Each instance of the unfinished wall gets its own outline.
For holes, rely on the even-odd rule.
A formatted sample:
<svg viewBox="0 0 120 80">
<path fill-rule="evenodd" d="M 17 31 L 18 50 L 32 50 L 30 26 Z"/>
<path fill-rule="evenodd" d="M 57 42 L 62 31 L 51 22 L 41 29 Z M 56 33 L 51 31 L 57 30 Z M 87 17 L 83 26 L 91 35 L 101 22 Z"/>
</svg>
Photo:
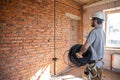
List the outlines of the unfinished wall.
<svg viewBox="0 0 120 80">
<path fill-rule="evenodd" d="M 53 73 L 54 67 L 52 59 L 54 56 L 54 43 L 55 43 L 55 50 L 56 56 L 58 59 L 56 63 L 56 71 L 58 72 L 62 70 L 65 66 L 64 62 L 63 61 L 63 55 L 64 51 L 68 49 L 70 47 L 69 42 L 69 38 L 68 36 L 70 35 L 69 31 L 70 27 L 70 23 L 69 19 L 65 15 L 66 12 L 79 16 L 81 16 L 81 12 L 79 5 L 74 2 L 70 0 L 58 0 L 56 3 L 56 16 L 55 37 L 54 36 L 54 0 L 0 0 L 0 80 L 30 80 L 31 77 L 35 75 L 38 70 L 47 66 L 50 64 L 51 72 L 52 75 Z M 82 33 L 82 29 L 81 24 L 82 26 L 81 20 L 79 20 L 78 33 L 79 33 L 78 37 L 79 43 L 82 43 L 82 36 L 80 36 Z M 55 42 L 54 42 L 54 38 L 55 38 Z"/>
<path fill-rule="evenodd" d="M 83 25 L 84 27 L 83 32 L 83 36 L 84 36 L 87 34 L 89 33 L 92 28 L 91 29 L 91 25 L 90 18 L 93 13 L 97 11 L 101 11 L 105 9 L 108 9 L 116 7 L 120 7 L 120 0 L 104 0 L 106 1 L 102 1 L 102 3 L 100 2 L 86 6 L 84 6 L 83 13 Z M 105 48 L 105 53 L 104 60 L 105 64 L 104 65 L 105 68 L 110 69 L 111 65 L 111 54 L 114 53 L 120 53 L 120 50 L 106 49 Z M 84 38 L 84 42 L 86 40 L 85 37 Z"/>
<path fill-rule="evenodd" d="M 1 0 L 0 3 L 0 80 L 29 80 L 39 69 L 44 67 L 51 63 L 51 59 L 53 56 L 53 6 L 53 1 L 51 0 L 47 0 L 40 2 L 36 0 Z"/>
<path fill-rule="evenodd" d="M 65 69 L 60 67 L 63 66 L 64 68 L 64 62 L 63 60 L 64 52 L 70 48 L 71 46 L 71 41 L 70 41 L 72 33 L 71 32 L 71 26 L 72 28 L 70 20 L 72 19 L 70 17 L 65 15 L 67 13 L 69 13 L 76 16 L 81 18 L 81 13 L 80 6 L 75 3 L 70 0 L 57 0 L 56 5 L 56 41 L 57 39 L 56 44 L 56 57 L 58 58 L 56 66 L 57 73 L 58 72 L 63 69 Z M 77 35 L 73 35 L 73 36 L 77 36 L 78 37 L 78 41 L 75 42 L 78 43 L 82 43 L 82 30 L 83 32 L 82 28 L 81 24 L 82 26 L 82 21 L 81 19 L 76 21 L 78 21 L 78 28 L 76 32 L 77 32 Z"/>
</svg>

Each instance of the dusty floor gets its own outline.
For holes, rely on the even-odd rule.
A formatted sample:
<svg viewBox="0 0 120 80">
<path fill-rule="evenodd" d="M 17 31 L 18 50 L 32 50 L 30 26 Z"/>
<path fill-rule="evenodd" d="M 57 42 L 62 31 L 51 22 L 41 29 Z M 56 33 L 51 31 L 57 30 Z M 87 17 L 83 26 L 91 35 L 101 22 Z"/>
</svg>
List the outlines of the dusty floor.
<svg viewBox="0 0 120 80">
<path fill-rule="evenodd" d="M 77 78 L 81 78 L 83 74 L 85 67 L 79 67 L 81 68 L 72 67 L 74 68 L 70 68 L 69 71 L 63 73 L 62 76 L 71 75 L 77 77 Z M 120 80 L 120 73 L 118 73 L 104 69 L 103 70 L 103 80 Z M 72 80 L 78 80 L 74 78 L 71 78 L 73 79 L 69 79 Z M 66 80 L 70 80 L 68 79 L 63 79 Z M 82 79 L 78 79 L 80 80 Z M 67 67 L 67 69 L 68 69 L 68 68 Z"/>
</svg>

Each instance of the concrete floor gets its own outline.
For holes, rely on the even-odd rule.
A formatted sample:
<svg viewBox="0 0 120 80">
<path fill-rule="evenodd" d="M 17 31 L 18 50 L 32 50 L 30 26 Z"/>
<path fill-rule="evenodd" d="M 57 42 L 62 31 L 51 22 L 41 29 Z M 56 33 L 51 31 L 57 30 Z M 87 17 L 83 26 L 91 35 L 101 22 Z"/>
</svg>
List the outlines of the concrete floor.
<svg viewBox="0 0 120 80">
<path fill-rule="evenodd" d="M 74 78 L 72 77 L 71 79 L 69 78 L 69 79 L 61 79 L 61 80 L 83 80 L 83 79 L 81 79 L 84 73 L 83 72 L 84 72 L 85 67 L 76 68 L 77 67 L 69 68 L 67 67 L 65 70 L 62 71 L 65 71 L 68 70 L 68 71 L 63 73 L 62 76 L 67 76 L 67 75 L 76 76 Z M 109 70 L 103 69 L 103 80 L 120 80 L 120 73 L 116 73 L 117 72 L 109 71 Z M 69 70 L 68 69 L 69 69 Z M 79 79 L 78 79 L 79 78 Z"/>
</svg>

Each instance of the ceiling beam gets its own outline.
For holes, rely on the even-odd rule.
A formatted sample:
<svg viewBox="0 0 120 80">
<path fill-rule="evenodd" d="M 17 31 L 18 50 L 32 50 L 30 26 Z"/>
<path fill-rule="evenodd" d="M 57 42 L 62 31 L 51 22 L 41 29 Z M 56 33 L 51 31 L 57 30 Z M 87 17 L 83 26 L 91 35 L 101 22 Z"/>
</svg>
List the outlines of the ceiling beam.
<svg viewBox="0 0 120 80">
<path fill-rule="evenodd" d="M 103 1 L 96 2 L 89 5 L 84 5 L 83 8 L 85 9 L 86 8 L 93 7 L 99 5 L 108 3 L 113 2 L 118 0 L 101 0 Z"/>
<path fill-rule="evenodd" d="M 78 0 L 72 0 L 74 1 L 81 5 L 85 4 L 81 1 L 79 0 Z"/>
<path fill-rule="evenodd" d="M 86 5 L 91 4 L 102 0 L 73 0 L 82 5 Z"/>
</svg>

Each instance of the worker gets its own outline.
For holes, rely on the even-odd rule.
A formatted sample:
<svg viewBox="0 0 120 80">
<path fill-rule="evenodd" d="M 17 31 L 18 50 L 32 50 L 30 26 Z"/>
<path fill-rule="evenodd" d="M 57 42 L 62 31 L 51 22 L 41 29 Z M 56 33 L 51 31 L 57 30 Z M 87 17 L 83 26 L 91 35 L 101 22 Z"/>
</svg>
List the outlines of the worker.
<svg viewBox="0 0 120 80">
<path fill-rule="evenodd" d="M 92 56 L 91 60 L 96 60 L 96 63 L 95 63 L 97 70 L 97 76 L 93 78 L 90 79 L 93 80 L 102 80 L 102 73 L 103 61 L 102 60 L 104 56 L 104 49 L 105 39 L 105 35 L 103 29 L 103 25 L 102 24 L 104 20 L 104 13 L 101 11 L 97 11 L 99 12 L 96 12 L 92 15 L 91 20 L 91 25 L 93 28 L 89 34 L 86 41 L 83 45 L 79 52 L 77 53 L 76 54 L 77 58 L 82 58 L 82 54 L 85 53 L 88 49 L 90 47 L 92 51 Z"/>
</svg>

